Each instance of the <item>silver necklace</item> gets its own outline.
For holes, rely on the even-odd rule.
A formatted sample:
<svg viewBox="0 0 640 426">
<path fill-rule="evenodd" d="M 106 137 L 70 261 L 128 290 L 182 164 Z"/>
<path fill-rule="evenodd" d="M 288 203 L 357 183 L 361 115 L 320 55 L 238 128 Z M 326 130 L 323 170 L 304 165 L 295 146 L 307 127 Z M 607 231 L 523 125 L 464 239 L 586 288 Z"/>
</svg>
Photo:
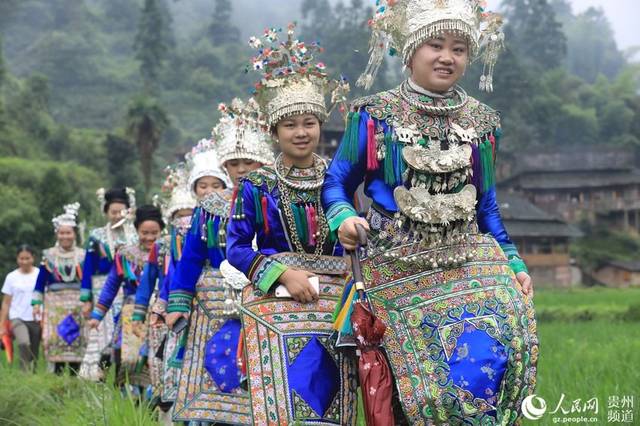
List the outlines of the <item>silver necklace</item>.
<svg viewBox="0 0 640 426">
<path fill-rule="evenodd" d="M 405 101 L 418 110 L 437 115 L 449 115 L 457 112 L 463 108 L 468 102 L 468 95 L 462 88 L 457 86 L 453 89 L 460 99 L 458 103 L 454 105 L 436 106 L 419 100 L 418 96 L 409 92 L 409 85 L 408 81 L 404 81 L 400 86 L 400 95 Z"/>
<path fill-rule="evenodd" d="M 283 153 L 280 153 L 276 159 L 274 168 L 278 180 L 290 188 L 303 191 L 308 191 L 320 188 L 323 185 L 327 167 L 325 160 L 315 153 L 313 154 L 314 158 L 315 179 L 313 181 L 305 182 L 293 181 L 284 177 L 283 170 L 284 166 L 282 162 Z"/>
<path fill-rule="evenodd" d="M 67 283 L 75 281 L 76 276 L 77 257 L 75 245 L 70 251 L 63 251 L 62 247 L 56 246 L 55 250 L 54 261 L 55 266 L 63 282 Z M 70 273 L 65 272 L 67 268 L 70 268 Z"/>
</svg>

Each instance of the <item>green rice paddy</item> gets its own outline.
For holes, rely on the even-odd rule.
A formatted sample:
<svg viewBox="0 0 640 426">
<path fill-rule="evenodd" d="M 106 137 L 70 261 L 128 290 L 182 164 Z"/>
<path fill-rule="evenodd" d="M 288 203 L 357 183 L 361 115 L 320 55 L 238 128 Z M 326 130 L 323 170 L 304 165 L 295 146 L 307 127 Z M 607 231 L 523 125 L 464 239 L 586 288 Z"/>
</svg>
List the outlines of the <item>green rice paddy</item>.
<svg viewBox="0 0 640 426">
<path fill-rule="evenodd" d="M 640 289 L 594 289 L 539 290 L 534 298 L 537 311 L 540 348 L 537 395 L 546 401 L 547 411 L 539 420 L 525 420 L 524 425 L 587 424 L 640 424 Z M 72 377 L 60 377 L 47 373 L 42 361 L 35 375 L 24 374 L 4 362 L 4 353 L 0 356 L 0 425 L 38 426 L 77 425 L 156 425 L 153 415 L 145 405 L 138 405 L 134 398 L 121 395 L 120 391 L 109 385 L 87 383 Z M 597 401 L 598 413 L 594 413 L 595 397 Z M 610 408 L 609 404 L 617 401 L 617 408 Z M 626 413 L 628 423 L 612 420 L 623 420 Z M 629 397 L 633 398 L 633 407 L 629 407 Z"/>
</svg>

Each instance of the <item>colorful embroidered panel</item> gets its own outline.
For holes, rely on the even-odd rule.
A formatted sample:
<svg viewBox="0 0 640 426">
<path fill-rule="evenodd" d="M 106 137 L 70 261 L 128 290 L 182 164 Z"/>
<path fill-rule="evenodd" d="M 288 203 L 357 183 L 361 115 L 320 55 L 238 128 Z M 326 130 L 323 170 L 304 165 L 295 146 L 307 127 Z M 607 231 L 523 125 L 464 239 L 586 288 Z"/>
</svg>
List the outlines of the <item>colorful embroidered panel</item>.
<svg viewBox="0 0 640 426">
<path fill-rule="evenodd" d="M 149 369 L 146 360 L 149 352 L 147 343 L 146 328 L 142 328 L 143 332 L 141 336 L 135 336 L 132 317 L 135 306 L 130 299 L 125 301 L 120 314 L 120 323 L 122 328 L 121 351 L 121 365 L 119 383 L 126 379 L 130 384 L 145 387 L 150 384 Z"/>
<path fill-rule="evenodd" d="M 276 298 L 271 295 L 261 296 L 254 291 L 253 284 L 244 288 L 242 311 L 253 414 L 253 425 L 303 424 L 332 425 L 355 425 L 356 411 L 356 392 L 357 382 L 354 362 L 342 353 L 336 351 L 331 340 L 333 313 L 343 288 L 346 268 L 343 258 L 323 257 L 315 263 L 306 261 L 291 253 L 284 253 L 272 256 L 286 265 L 305 265 L 308 271 L 316 273 L 320 279 L 320 300 L 313 304 L 301 304 L 289 299 Z"/>
<path fill-rule="evenodd" d="M 180 368 L 172 365 L 171 359 L 178 345 L 179 336 L 171 331 L 169 331 L 165 342 L 162 377 L 162 391 L 161 398 L 163 402 L 170 402 L 175 400 L 177 396 L 180 372 Z"/>
<path fill-rule="evenodd" d="M 519 416 L 522 400 L 535 391 L 538 348 L 534 310 L 531 300 L 522 294 L 504 253 L 491 236 L 474 235 L 466 241 L 465 250 L 473 252 L 473 260 L 459 267 L 422 271 L 417 267 L 399 260 L 386 261 L 379 258 L 368 258 L 363 263 L 363 271 L 371 303 L 377 316 L 388 325 L 384 343 L 396 380 L 403 407 L 410 423 L 415 425 L 452 424 L 513 424 Z M 424 256 L 441 258 L 462 248 L 453 246 L 425 252 Z"/>
<path fill-rule="evenodd" d="M 223 314 L 225 298 L 225 290 L 222 276 L 218 271 L 207 267 L 197 284 L 180 377 L 177 397 L 174 406 L 174 421 L 201 421 L 237 424 L 251 424 L 251 412 L 249 394 L 238 386 L 240 373 L 236 361 L 240 324 L 237 319 L 231 319 Z"/>
<path fill-rule="evenodd" d="M 168 327 L 162 322 L 153 326 L 149 325 L 148 332 L 149 355 L 148 355 L 150 379 L 154 395 L 160 396 L 163 392 L 163 370 L 164 366 L 163 359 L 156 356 L 159 349 L 168 332 Z"/>
<path fill-rule="evenodd" d="M 85 337 L 84 322 L 81 314 L 80 289 L 80 283 L 70 288 L 68 284 L 65 289 L 55 290 L 47 289 L 44 299 L 43 341 L 45 358 L 48 362 L 56 363 L 61 362 L 81 362 L 83 358 L 86 338 Z"/>
<path fill-rule="evenodd" d="M 79 372 L 79 376 L 87 380 L 98 381 L 104 377 L 104 373 L 100 366 L 100 360 L 103 355 L 110 355 L 111 351 L 111 347 L 114 331 L 114 305 L 122 303 L 122 290 L 120 290 L 112 306 L 111 310 L 100 323 L 97 329 L 89 330 L 87 338 L 87 346 L 83 360 Z M 107 275 L 97 275 L 92 277 L 92 292 L 94 305 L 98 302 L 99 296 L 106 280 Z"/>
</svg>

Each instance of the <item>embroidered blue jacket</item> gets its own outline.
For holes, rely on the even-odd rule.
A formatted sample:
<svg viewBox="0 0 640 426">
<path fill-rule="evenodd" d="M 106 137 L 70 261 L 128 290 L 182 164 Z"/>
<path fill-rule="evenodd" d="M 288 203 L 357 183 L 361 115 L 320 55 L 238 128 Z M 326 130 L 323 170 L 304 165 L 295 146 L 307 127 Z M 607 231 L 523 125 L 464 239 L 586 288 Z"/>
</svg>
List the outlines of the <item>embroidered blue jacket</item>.
<svg viewBox="0 0 640 426">
<path fill-rule="evenodd" d="M 280 208 L 282 201 L 277 185 L 276 176 L 272 168 L 262 167 L 245 178 L 240 185 L 232 216 L 228 229 L 228 245 L 227 254 L 230 264 L 243 273 L 257 288 L 266 293 L 288 267 L 269 257 L 274 254 L 295 251 L 291 241 L 292 232 L 298 232 L 297 228 L 304 228 L 304 217 L 295 218 L 296 224 L 288 224 Z M 325 255 L 341 256 L 343 252 L 342 246 L 330 235 L 326 239 L 323 251 Z M 257 251 L 253 247 L 254 237 L 257 237 Z M 299 234 L 300 241 L 306 237 Z"/>
<path fill-rule="evenodd" d="M 221 196 L 217 196 L 216 201 L 218 205 L 214 210 L 208 211 L 202 206 L 196 208 L 192 217 L 191 227 L 186 236 L 182 256 L 170 278 L 168 304 L 167 312 L 190 312 L 193 298 L 195 294 L 198 280 L 207 262 L 212 268 L 217 269 L 225 258 L 226 234 L 226 227 L 228 208 L 228 200 L 223 200 Z"/>
<path fill-rule="evenodd" d="M 39 268 L 39 272 L 34 290 L 31 304 L 34 305 L 42 304 L 44 299 L 44 294 L 46 287 L 52 286 L 77 285 L 81 279 L 82 266 L 85 255 L 85 251 L 80 248 L 75 248 L 75 262 L 63 268 L 66 270 L 59 270 L 63 265 L 56 265 L 54 252 L 56 248 L 44 250 L 42 262 Z"/>
<path fill-rule="evenodd" d="M 125 246 L 116 253 L 114 261 L 98 300 L 91 314 L 92 319 L 102 320 L 107 312 L 110 308 L 121 286 L 122 286 L 125 303 L 135 295 L 144 269 L 144 265 L 149 256 L 149 252 L 141 250 L 136 244 L 132 246 Z"/>
<path fill-rule="evenodd" d="M 368 156 L 372 156 L 368 149 L 372 128 L 377 130 L 381 135 L 392 135 L 394 129 L 387 122 L 385 117 L 372 117 L 365 106 L 349 116 L 351 120 L 337 154 L 331 163 L 326 176 L 322 194 L 322 198 L 330 228 L 335 232 L 346 218 L 359 215 L 352 204 L 352 196 L 363 181 L 365 194 L 373 200 L 374 205 L 392 215 L 398 210 L 392 191 L 402 183 L 403 168 L 400 144 L 396 147 L 386 138 L 386 162 L 374 170 L 368 169 Z M 496 198 L 493 164 L 482 168 L 480 157 L 474 150 L 473 183 L 477 188 L 478 197 L 476 207 L 478 225 L 480 232 L 491 234 L 498 242 L 509 259 L 514 272 L 528 271 L 509 236 L 501 218 Z M 477 150 L 493 151 L 493 159 L 501 133 L 496 112 L 470 98 L 470 107 L 482 108 L 484 114 L 493 114 L 496 125 L 479 146 Z"/>
</svg>

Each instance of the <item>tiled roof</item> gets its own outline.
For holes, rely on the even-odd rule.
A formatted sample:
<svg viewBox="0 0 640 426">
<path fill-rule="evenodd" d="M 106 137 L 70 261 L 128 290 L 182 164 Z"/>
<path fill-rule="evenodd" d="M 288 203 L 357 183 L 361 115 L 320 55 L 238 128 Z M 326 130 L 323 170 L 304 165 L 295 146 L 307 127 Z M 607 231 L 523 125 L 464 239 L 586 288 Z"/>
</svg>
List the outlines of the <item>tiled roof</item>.
<svg viewBox="0 0 640 426">
<path fill-rule="evenodd" d="M 566 223 L 562 220 L 540 209 L 523 197 L 514 194 L 506 193 L 498 193 L 497 199 L 501 215 L 508 232 L 511 237 L 559 237 L 576 238 L 582 236 L 582 232 L 578 229 Z"/>
</svg>

